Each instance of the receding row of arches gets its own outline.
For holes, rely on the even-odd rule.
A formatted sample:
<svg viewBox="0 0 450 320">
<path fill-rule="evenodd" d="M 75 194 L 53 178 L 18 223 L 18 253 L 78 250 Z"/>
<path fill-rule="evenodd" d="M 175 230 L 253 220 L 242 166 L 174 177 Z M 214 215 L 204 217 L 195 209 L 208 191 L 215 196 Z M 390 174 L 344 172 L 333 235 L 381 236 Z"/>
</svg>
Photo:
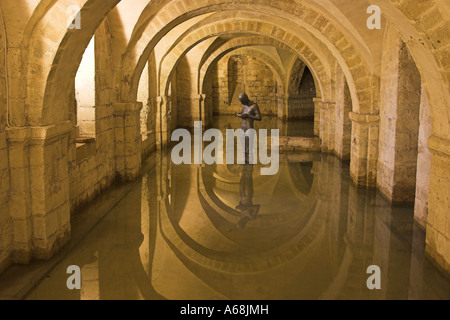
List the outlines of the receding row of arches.
<svg viewBox="0 0 450 320">
<path fill-rule="evenodd" d="M 354 17 L 364 16 L 369 2 L 361 1 L 351 7 L 330 1 L 326 7 L 319 1 L 287 0 L 257 4 L 250 0 L 197 1 L 183 0 L 144 1 L 45 0 L 1 3 L 4 28 L 2 35 L 0 73 L 2 79 L 0 145 L 2 164 L 2 203 L 9 208 L 0 220 L 4 236 L 0 261 L 4 265 L 52 256 L 70 236 L 70 215 L 117 179 L 128 180 L 139 176 L 143 156 L 169 144 L 171 131 L 180 127 L 190 128 L 197 119 L 211 127 L 215 118 L 236 113 L 238 93 L 245 90 L 260 104 L 265 116 L 282 121 L 297 120 L 310 121 L 310 136 L 321 137 L 321 151 L 333 153 L 342 159 L 351 161 L 351 176 L 356 184 L 363 187 L 377 187 L 392 202 L 416 202 L 416 219 L 427 229 L 428 252 L 444 269 L 449 270 L 449 232 L 447 227 L 449 178 L 448 173 L 448 113 L 449 97 L 448 34 L 442 31 L 448 26 L 449 9 L 445 1 L 433 0 L 416 7 L 412 0 L 399 2 L 384 0 L 373 1 L 383 10 L 382 30 L 368 30 L 362 20 Z M 79 5 L 82 24 L 80 29 L 67 29 L 68 22 L 74 19 L 68 7 Z M 283 134 L 289 136 L 298 134 L 288 130 Z"/>
</svg>

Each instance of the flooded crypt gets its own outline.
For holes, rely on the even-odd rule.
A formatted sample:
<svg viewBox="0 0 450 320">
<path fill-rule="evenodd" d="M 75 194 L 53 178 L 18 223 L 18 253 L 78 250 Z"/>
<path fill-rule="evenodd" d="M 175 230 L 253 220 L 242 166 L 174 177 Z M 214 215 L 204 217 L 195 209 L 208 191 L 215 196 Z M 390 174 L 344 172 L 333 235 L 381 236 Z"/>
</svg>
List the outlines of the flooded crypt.
<svg viewBox="0 0 450 320">
<path fill-rule="evenodd" d="M 450 38 L 450 6 L 447 0 L 325 0 L 281 0 L 277 1 L 233 0 L 0 0 L 0 299 L 135 300 L 345 300 L 450 299 Z M 186 303 L 185 314 L 213 314 L 213 309 L 196 309 Z M 238 131 L 258 133 L 253 145 L 249 137 L 235 139 Z"/>
</svg>

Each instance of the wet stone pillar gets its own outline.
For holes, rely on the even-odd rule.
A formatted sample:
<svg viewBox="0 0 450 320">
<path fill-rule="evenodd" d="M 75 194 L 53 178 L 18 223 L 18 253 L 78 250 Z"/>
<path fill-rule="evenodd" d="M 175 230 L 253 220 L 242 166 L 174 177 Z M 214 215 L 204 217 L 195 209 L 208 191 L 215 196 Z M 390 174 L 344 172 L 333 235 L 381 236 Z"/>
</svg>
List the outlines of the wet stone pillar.
<svg viewBox="0 0 450 320">
<path fill-rule="evenodd" d="M 69 167 L 69 158 L 68 154 L 70 135 L 74 128 L 70 120 L 48 126 L 7 129 L 9 160 L 11 167 L 11 193 L 10 214 L 12 221 L 14 238 L 12 256 L 15 263 L 29 263 L 32 259 L 45 260 L 49 259 L 55 254 L 69 241 L 71 233 L 70 218 Z"/>
<path fill-rule="evenodd" d="M 350 113 L 350 118 L 352 122 L 352 141 L 351 164 L 351 175 L 353 180 L 358 186 L 371 187 L 376 187 L 377 171 L 378 145 L 380 119 L 379 115 L 367 115 L 354 113 Z"/>
<path fill-rule="evenodd" d="M 157 99 L 157 104 L 156 127 L 156 142 L 158 149 L 163 150 L 167 148 L 169 144 L 170 138 L 170 108 L 171 98 L 168 96 L 158 96 Z"/>
<path fill-rule="evenodd" d="M 289 96 L 288 94 L 280 93 L 281 94 L 277 94 L 278 112 L 278 119 L 282 120 L 283 121 L 288 121 L 289 119 Z"/>
<path fill-rule="evenodd" d="M 450 171 L 450 140 L 441 138 L 437 136 L 432 136 L 429 140 L 429 146 L 432 156 L 428 219 L 427 226 L 426 251 L 427 255 L 449 274 L 450 272 L 450 179 L 448 174 Z"/>
<path fill-rule="evenodd" d="M 142 160 L 141 157 L 141 150 L 142 138 L 140 128 L 140 115 L 143 105 L 139 102 L 135 102 L 133 103 L 126 103 L 116 104 L 114 112 L 115 124 L 115 141 L 116 163 L 116 169 L 119 176 L 122 180 L 133 180 L 137 178 L 140 173 Z"/>
<path fill-rule="evenodd" d="M 320 121 L 321 115 L 322 102 L 320 98 L 315 98 L 313 99 L 314 103 L 314 135 L 316 136 L 320 136 L 320 127 L 321 119 Z"/>
<path fill-rule="evenodd" d="M 335 139 L 336 124 L 335 115 L 335 110 L 336 104 L 331 102 L 321 102 L 320 105 L 320 136 L 322 140 L 322 152 L 330 152 L 334 151 Z"/>
<path fill-rule="evenodd" d="M 200 94 L 196 99 L 198 102 L 200 118 L 199 120 L 202 121 L 203 125 L 203 131 L 206 131 L 209 126 L 210 122 L 210 119 L 208 111 L 206 109 L 206 104 L 205 106 L 206 99 L 206 95 L 204 94 Z"/>
</svg>

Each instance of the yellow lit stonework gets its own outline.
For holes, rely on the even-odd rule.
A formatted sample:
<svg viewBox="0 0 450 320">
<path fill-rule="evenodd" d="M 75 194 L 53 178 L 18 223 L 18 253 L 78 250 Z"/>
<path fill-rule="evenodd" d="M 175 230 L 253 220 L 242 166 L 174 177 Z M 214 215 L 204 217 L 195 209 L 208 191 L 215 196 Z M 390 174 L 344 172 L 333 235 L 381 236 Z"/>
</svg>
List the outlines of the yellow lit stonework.
<svg viewBox="0 0 450 320">
<path fill-rule="evenodd" d="M 255 299 L 450 298 L 446 296 L 422 296 L 430 268 L 442 277 L 450 275 L 450 8 L 447 0 L 287 0 L 267 1 L 245 0 L 33 0 L 0 0 L 0 298 L 36 298 L 103 299 L 114 298 L 135 299 Z M 237 166 L 175 166 L 170 160 L 171 134 L 177 129 L 193 130 L 195 121 L 223 131 L 240 127 L 241 104 L 238 98 L 244 91 L 259 106 L 263 120 L 255 123 L 256 129 L 280 129 L 281 168 L 276 176 L 263 178 L 255 166 L 251 189 L 247 189 L 250 169 Z M 33 291 L 18 297 L 12 288 L 29 278 L 34 271 L 15 277 L 9 275 L 20 265 L 27 265 L 40 260 L 55 273 Z M 368 280 L 364 271 L 372 264 L 382 269 L 382 284 L 397 273 L 412 289 L 394 286 L 393 292 L 364 290 L 357 285 Z M 50 291 L 65 284 L 69 265 L 79 265 L 83 279 L 81 292 Z M 253 204 L 239 206 L 239 197 L 252 189 Z M 54 256 L 65 252 L 65 260 L 54 266 Z M 407 238 L 406 254 L 398 243 Z M 449 292 L 448 282 L 442 279 L 443 291 Z M 410 267 L 401 274 L 400 263 Z M 105 288 L 105 282 L 122 279 Z"/>
</svg>

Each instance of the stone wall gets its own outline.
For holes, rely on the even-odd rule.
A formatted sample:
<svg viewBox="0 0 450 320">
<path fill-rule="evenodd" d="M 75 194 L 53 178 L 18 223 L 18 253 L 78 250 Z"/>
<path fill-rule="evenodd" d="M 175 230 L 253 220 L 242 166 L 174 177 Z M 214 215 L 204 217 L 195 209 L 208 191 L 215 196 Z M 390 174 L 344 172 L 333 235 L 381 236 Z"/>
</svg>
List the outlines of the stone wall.
<svg viewBox="0 0 450 320">
<path fill-rule="evenodd" d="M 9 191 L 10 187 L 9 182 L 9 170 L 8 153 L 6 139 L 6 135 L 4 128 L 0 130 L 0 204 L 0 273 L 8 267 L 10 263 L 11 245 L 12 241 L 11 224 L 11 220 L 9 214 Z"/>
<path fill-rule="evenodd" d="M 289 99 L 289 119 L 314 119 L 315 112 L 314 99 L 316 96 L 316 91 L 315 82 L 313 76 L 308 68 L 306 67 L 301 75 L 301 78 L 298 85 L 298 88 L 294 88 L 297 90 L 291 90 L 290 86 Z"/>
<path fill-rule="evenodd" d="M 444 269 L 449 275 L 450 271 L 450 220 L 449 216 L 450 208 L 450 179 L 449 175 L 450 169 L 450 142 L 433 136 L 429 139 L 429 148 L 432 154 L 431 167 L 431 177 L 428 209 L 427 230 L 427 237 L 426 241 L 427 245 L 427 253 L 440 268 Z"/>
<path fill-rule="evenodd" d="M 432 126 L 431 113 L 427 95 L 424 89 L 422 87 L 422 94 L 420 110 L 420 122 L 418 158 L 417 169 L 417 173 L 416 177 L 417 181 L 415 205 L 415 218 L 423 228 L 426 228 L 428 216 L 428 205 L 430 188 L 431 158 L 431 153 L 428 147 L 428 141 L 432 134 Z"/>
<path fill-rule="evenodd" d="M 8 205 L 9 205 L 9 192 L 10 188 L 9 165 L 9 161 L 6 136 L 6 112 L 7 107 L 6 90 L 6 70 L 4 62 L 5 52 L 4 42 L 5 40 L 2 28 L 0 27 L 0 209 L 0 273 L 6 269 L 11 264 L 12 236 L 12 228 Z"/>
<path fill-rule="evenodd" d="M 335 144 L 334 149 L 337 156 L 344 160 L 349 160 L 351 152 L 351 134 L 352 124 L 349 115 L 352 110 L 352 103 L 349 88 L 342 70 L 338 67 L 336 86 L 336 107 L 335 111 L 336 127 Z"/>
<path fill-rule="evenodd" d="M 141 133 L 144 133 L 146 128 L 146 137 L 147 138 L 143 137 L 142 148 L 143 148 L 142 153 L 143 158 L 145 158 L 152 152 L 156 149 L 156 129 L 157 99 L 157 82 L 153 80 L 156 79 L 157 75 L 156 68 L 156 60 L 154 52 L 150 56 L 148 63 L 148 76 L 149 80 L 148 85 L 148 93 L 147 110 L 145 115 L 141 112 Z M 143 123 L 142 119 L 146 119 L 146 123 Z M 146 125 L 143 130 L 142 127 Z"/>
<path fill-rule="evenodd" d="M 149 126 L 151 129 L 151 117 L 149 117 L 150 110 L 151 106 L 149 99 L 149 67 L 148 62 L 143 70 L 138 89 L 137 101 L 143 103 L 143 108 L 140 116 L 141 122 L 140 120 L 141 133 L 143 140 L 146 140 L 148 136 Z"/>
<path fill-rule="evenodd" d="M 446 0 L 422 1 L 410 0 L 394 1 L 374 0 L 384 11 L 381 31 L 361 29 L 361 20 L 350 14 L 348 5 L 336 1 L 331 8 L 321 6 L 319 1 L 259 1 L 245 0 L 235 1 L 179 0 L 179 4 L 150 1 L 147 13 L 158 12 L 153 20 L 144 13 L 139 21 L 124 12 L 132 9 L 124 2 L 114 8 L 119 1 L 83 1 L 83 27 L 79 30 L 67 30 L 69 17 L 65 7 L 77 1 L 67 0 L 46 5 L 40 1 L 0 1 L 8 34 L 9 92 L 10 127 L 6 122 L 4 47 L 0 49 L 0 238 L 0 271 L 10 260 L 26 263 L 33 258 L 48 258 L 67 240 L 70 230 L 67 221 L 72 211 L 91 199 L 115 179 L 135 179 L 139 173 L 142 154 L 147 154 L 154 144 L 150 137 L 142 143 L 140 105 L 135 95 L 139 79 L 135 72 L 142 69 L 158 43 L 164 43 L 149 69 L 150 87 L 156 86 L 161 79 L 173 81 L 170 93 L 155 90 L 150 94 L 153 105 L 144 112 L 155 116 L 155 132 L 168 134 L 176 126 L 192 126 L 193 121 L 214 110 L 201 111 L 205 100 L 211 105 L 217 105 L 216 114 L 234 114 L 241 108 L 236 96 L 245 88 L 252 99 L 259 104 L 264 115 L 288 114 L 277 112 L 277 100 L 287 100 L 275 81 L 281 73 L 286 75 L 292 59 L 281 50 L 287 50 L 310 66 L 322 95 L 315 103 L 315 133 L 323 138 L 324 150 L 333 151 L 343 158 L 348 156 L 349 123 L 347 117 L 350 92 L 354 108 L 349 117 L 352 122 L 351 175 L 356 183 L 365 187 L 378 187 L 393 201 L 416 201 L 416 217 L 423 226 L 427 222 L 428 251 L 441 266 L 450 271 L 450 233 L 448 216 L 450 199 L 448 119 L 450 71 L 449 7 Z M 74 79 L 85 49 L 95 32 L 95 103 L 89 103 L 86 117 L 81 109 L 77 114 L 91 124 L 89 130 L 77 128 Z M 273 59 L 269 66 L 244 54 L 238 56 L 227 50 L 250 45 L 248 34 L 258 34 L 262 41 L 254 42 Z M 196 66 L 204 62 L 203 70 L 208 70 L 210 61 L 227 53 L 211 76 L 214 90 L 198 95 Z M 338 62 L 348 81 L 348 89 L 340 83 L 334 89 L 334 66 Z M 76 140 L 80 135 L 95 136 L 95 141 L 77 147 Z M 366 4 L 357 1 L 350 9 L 364 12 Z M 255 12 L 241 15 L 248 6 L 255 6 Z M 345 20 L 330 19 L 337 12 Z M 354 28 L 359 31 L 356 37 L 347 32 Z M 0 33 L 0 48 L 6 38 Z M 86 88 L 91 95 L 94 88 Z"/>
<path fill-rule="evenodd" d="M 200 115 L 199 102 L 198 98 L 199 96 L 196 90 L 195 80 L 197 76 L 196 72 L 196 68 L 192 67 L 196 58 L 191 55 L 188 55 L 182 59 L 179 64 L 176 71 L 176 81 L 178 93 L 175 97 L 178 107 L 177 120 L 179 126 L 185 128 L 193 128 L 194 122 L 200 119 Z"/>
<path fill-rule="evenodd" d="M 95 40 L 91 42 L 90 48 L 85 54 L 85 58 L 90 60 L 84 62 L 89 67 L 84 71 L 82 62 L 79 71 L 82 75 L 94 69 L 95 74 L 93 86 L 83 87 L 84 91 L 78 93 L 78 100 L 85 104 L 94 102 L 94 106 L 78 106 L 77 115 L 78 120 L 76 124 L 81 126 L 71 131 L 69 145 L 70 204 L 72 213 L 85 205 L 113 183 L 116 177 L 116 160 L 120 161 L 116 156 L 115 144 L 116 136 L 115 110 L 113 104 L 113 81 L 111 33 L 109 24 L 106 19 L 95 32 Z M 78 138 L 88 133 L 83 131 L 88 123 L 93 127 L 86 136 L 95 138 L 84 143 L 77 143 Z M 93 92 L 95 94 L 94 101 L 91 100 Z M 92 52 L 94 60 L 89 59 Z M 118 138 L 121 138 L 118 131 Z M 84 126 L 79 125 L 84 122 Z"/>
<path fill-rule="evenodd" d="M 47 259 L 53 256 L 70 238 L 71 229 L 70 225 L 69 162 L 69 135 L 73 127 L 70 120 L 52 125 L 38 127 L 16 128 L 9 128 L 7 135 L 9 152 L 10 174 L 10 192 L 11 196 L 10 217 L 12 219 L 13 227 L 12 260 L 17 263 L 28 263 L 33 259 Z"/>
<path fill-rule="evenodd" d="M 116 177 L 116 158 L 114 146 L 115 140 L 115 119 L 113 106 L 99 106 L 95 108 L 97 133 L 95 141 L 85 145 L 76 145 L 76 130 L 71 136 L 71 142 L 69 146 L 71 151 L 70 176 L 70 192 L 71 212 L 75 211 L 90 201 L 113 183 Z"/>
<path fill-rule="evenodd" d="M 393 39 L 391 50 L 385 52 L 381 85 L 381 123 L 379 149 L 378 174 L 378 186 L 384 195 L 390 200 L 396 202 L 414 202 L 415 198 L 419 132 L 419 124 L 421 89 L 421 78 L 414 61 L 405 44 L 398 37 Z"/>
<path fill-rule="evenodd" d="M 241 111 L 241 105 L 238 99 L 240 93 L 245 91 L 251 100 L 258 104 L 263 115 L 268 116 L 276 116 L 278 101 L 277 95 L 278 89 L 276 80 L 270 68 L 258 59 L 246 56 L 234 56 L 222 58 L 213 69 L 212 73 L 212 94 L 214 114 L 221 115 L 233 115 Z"/>
</svg>

